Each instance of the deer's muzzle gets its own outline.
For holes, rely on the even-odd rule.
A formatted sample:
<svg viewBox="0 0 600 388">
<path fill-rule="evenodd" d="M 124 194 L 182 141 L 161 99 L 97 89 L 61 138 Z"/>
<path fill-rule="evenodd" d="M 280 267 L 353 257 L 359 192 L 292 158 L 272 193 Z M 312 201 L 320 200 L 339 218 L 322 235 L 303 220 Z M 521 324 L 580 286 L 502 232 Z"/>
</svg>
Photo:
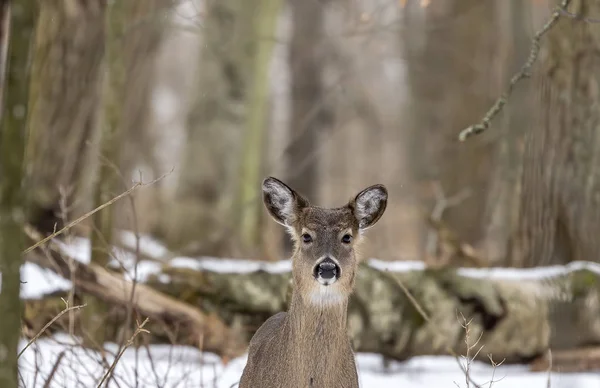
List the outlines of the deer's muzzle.
<svg viewBox="0 0 600 388">
<path fill-rule="evenodd" d="M 334 283 L 339 277 L 341 272 L 339 267 L 331 258 L 327 257 L 314 267 L 314 272 L 313 274 L 316 280 L 320 283 L 324 285 L 329 285 Z"/>
</svg>

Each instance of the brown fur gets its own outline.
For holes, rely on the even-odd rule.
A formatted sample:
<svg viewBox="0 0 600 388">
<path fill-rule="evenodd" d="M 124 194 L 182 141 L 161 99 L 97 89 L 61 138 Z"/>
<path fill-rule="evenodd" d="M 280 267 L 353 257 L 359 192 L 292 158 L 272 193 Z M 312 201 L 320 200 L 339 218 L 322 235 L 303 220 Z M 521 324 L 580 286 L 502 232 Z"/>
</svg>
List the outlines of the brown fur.
<svg viewBox="0 0 600 388">
<path fill-rule="evenodd" d="M 362 230 L 372 226 L 383 214 L 387 201 L 387 190 L 380 185 L 370 187 L 360 193 L 344 207 L 333 209 L 314 207 L 289 187 L 274 178 L 267 178 L 263 184 L 263 198 L 266 208 L 274 219 L 287 227 L 295 242 L 292 273 L 294 288 L 288 313 L 282 311 L 268 319 L 255 334 L 250 343 L 248 360 L 240 382 L 240 388 L 335 388 L 358 388 L 358 377 L 353 354 L 346 327 L 348 298 L 353 289 L 357 264 L 356 245 L 360 242 Z M 317 261 L 326 256 L 334 258 L 340 267 L 340 276 L 336 282 L 328 286 L 321 285 L 312 274 Z M 306 244 L 301 237 L 305 232 L 312 236 L 312 242 Z M 350 243 L 341 242 L 346 233 L 353 237 Z"/>
</svg>

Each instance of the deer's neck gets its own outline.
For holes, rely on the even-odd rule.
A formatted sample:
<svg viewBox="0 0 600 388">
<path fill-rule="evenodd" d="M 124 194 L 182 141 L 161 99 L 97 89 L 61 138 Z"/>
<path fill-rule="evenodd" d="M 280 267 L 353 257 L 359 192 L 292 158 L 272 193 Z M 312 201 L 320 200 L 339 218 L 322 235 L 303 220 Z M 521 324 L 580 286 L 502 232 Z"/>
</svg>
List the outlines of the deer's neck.
<svg viewBox="0 0 600 388">
<path fill-rule="evenodd" d="M 359 388 L 356 366 L 351 346 L 347 333 L 347 314 L 348 298 L 344 298 L 336 304 L 315 304 L 310 300 L 304 300 L 301 295 L 293 293 L 283 332 L 285 346 L 281 365 L 285 365 L 286 381 L 293 382 L 286 385 L 294 388 L 298 387 L 323 388 L 336 387 Z"/>
<path fill-rule="evenodd" d="M 292 343 L 303 346 L 307 350 L 314 355 L 318 355 L 321 357 L 328 352 L 344 351 L 349 349 L 349 343 L 347 333 L 347 311 L 348 301 L 345 297 L 340 303 L 333 305 L 318 305 L 303 299 L 302 296 L 294 292 L 292 298 L 288 314 L 288 320 L 290 339 Z"/>
</svg>

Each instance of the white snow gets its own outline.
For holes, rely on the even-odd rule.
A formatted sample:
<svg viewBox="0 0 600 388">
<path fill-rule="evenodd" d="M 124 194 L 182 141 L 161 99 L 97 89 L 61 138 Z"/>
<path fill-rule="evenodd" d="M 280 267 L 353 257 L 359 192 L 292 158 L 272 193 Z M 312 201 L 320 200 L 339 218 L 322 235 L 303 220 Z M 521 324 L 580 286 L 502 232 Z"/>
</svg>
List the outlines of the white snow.
<svg viewBox="0 0 600 388">
<path fill-rule="evenodd" d="M 21 298 L 26 299 L 35 299 L 40 298 L 47 294 L 57 291 L 68 291 L 71 287 L 71 282 L 63 278 L 50 270 L 44 269 L 32 263 L 26 262 L 21 266 L 21 281 L 23 282 L 21 285 Z"/>
<path fill-rule="evenodd" d="M 202 387 L 229 388 L 238 381 L 246 361 L 244 356 L 223 365 L 217 355 L 201 352 L 194 348 L 181 346 L 153 345 L 147 349 L 127 350 L 116 368 L 116 382 L 109 387 L 126 386 L 135 386 L 136 376 L 140 387 Z M 67 351 L 51 387 L 85 387 L 96 386 L 105 369 L 97 361 L 102 359 L 97 353 L 74 346 L 74 339 L 64 334 L 57 334 L 52 337 L 38 340 L 35 345 L 25 351 L 20 361 L 26 387 L 42 387 L 60 352 Z M 385 369 L 380 355 L 370 354 L 357 354 L 357 361 L 362 387 L 428 388 L 447 387 L 466 387 L 464 375 L 452 357 L 418 357 L 402 363 L 392 361 Z M 291 260 L 282 260 L 278 262 L 263 262 L 233 259 L 177 257 L 168 262 L 172 267 L 202 269 L 225 273 L 246 273 L 261 270 L 273 273 L 287 272 L 291 270 Z M 525 269 L 492 268 L 488 269 L 459 269 L 464 276 L 506 279 L 541 279 L 555 276 L 581 268 L 585 268 L 600 273 L 600 266 L 594 263 L 575 262 L 565 266 Z M 71 286 L 70 282 L 49 271 L 30 263 L 22 265 L 22 297 L 27 298 L 38 298 L 47 293 L 58 290 L 68 290 Z M 526 366 L 503 366 L 496 369 L 494 388 L 547 388 L 547 373 L 528 373 Z M 600 373 L 583 373 L 579 374 L 551 374 L 551 388 L 600 388 Z M 89 240 L 75 237 L 67 243 L 59 243 L 60 248 L 75 259 L 84 263 L 89 263 Z M 368 264 L 381 270 L 400 272 L 423 269 L 423 262 L 387 262 L 369 258 Z M 118 265 L 125 269 L 127 278 L 133 279 L 135 255 L 123 249 L 114 248 L 112 266 Z M 152 258 L 164 258 L 167 251 L 164 246 L 148 236 L 142 236 L 139 249 L 145 255 Z M 482 363 L 473 363 L 471 377 L 483 387 L 489 388 L 493 372 L 492 368 Z M 137 278 L 142 281 L 152 274 L 159 273 L 162 263 L 158 261 L 140 261 L 137 270 Z M 123 243 L 131 248 L 135 242 L 132 232 L 123 232 L 121 236 Z M 116 345 L 110 344 L 106 347 L 113 355 L 107 354 L 107 363 L 111 362 L 117 349 Z M 158 280 L 168 282 L 168 276 L 163 275 Z"/>
<path fill-rule="evenodd" d="M 291 260 L 282 260 L 275 262 L 270 262 L 232 259 L 218 258 L 199 258 L 180 257 L 172 259 L 169 263 L 171 267 L 180 268 L 187 268 L 199 270 L 205 270 L 223 273 L 248 273 L 261 270 L 271 273 L 283 273 L 292 271 Z"/>
<path fill-rule="evenodd" d="M 246 356 L 235 359 L 224 365 L 218 356 L 185 346 L 152 345 L 147 348 L 127 349 L 115 368 L 115 381 L 108 387 L 134 387 L 137 379 L 137 387 L 162 387 L 167 388 L 202 387 L 229 388 L 238 382 L 246 362 Z M 38 340 L 35 345 L 27 349 L 20 360 L 21 372 L 27 388 L 42 387 L 60 352 L 66 351 L 50 387 L 95 387 L 107 369 L 101 365 L 101 356 L 95 352 L 74 346 L 74 339 L 64 334 Z M 385 368 L 381 356 L 374 354 L 358 354 L 357 358 L 361 387 L 394 388 L 421 388 L 466 387 L 465 378 L 455 359 L 448 357 L 417 357 L 405 362 L 392 362 Z M 547 373 L 531 373 L 523 366 L 500 366 L 496 370 L 482 363 L 476 362 L 471 365 L 471 378 L 482 387 L 489 388 L 493 373 L 496 388 L 547 388 Z M 553 373 L 551 379 L 551 388 L 600 388 L 600 373 L 561 374 Z M 106 364 L 111 365 L 118 346 L 110 343 L 107 347 Z"/>
<path fill-rule="evenodd" d="M 150 257 L 158 260 L 164 258 L 168 253 L 167 248 L 161 243 L 155 239 L 150 236 L 143 234 L 139 234 L 139 248 L 142 255 Z M 119 236 L 122 244 L 127 247 L 133 251 L 135 251 L 136 247 L 136 240 L 135 233 L 130 231 L 124 230 L 120 232 Z"/>
</svg>

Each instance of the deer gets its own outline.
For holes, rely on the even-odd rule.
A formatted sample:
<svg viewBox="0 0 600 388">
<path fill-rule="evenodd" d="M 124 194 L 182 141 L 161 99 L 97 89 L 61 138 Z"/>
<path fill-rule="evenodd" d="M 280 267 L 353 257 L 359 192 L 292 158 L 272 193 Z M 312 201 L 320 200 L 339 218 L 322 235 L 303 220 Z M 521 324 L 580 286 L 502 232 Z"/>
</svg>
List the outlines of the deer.
<svg viewBox="0 0 600 388">
<path fill-rule="evenodd" d="M 292 269 L 293 288 L 287 312 L 280 312 L 267 319 L 251 338 L 248 349 L 248 358 L 239 383 L 239 388 L 359 388 L 359 378 L 353 351 L 347 329 L 347 313 L 349 298 L 354 289 L 359 260 L 359 246 L 363 238 L 363 233 L 378 221 L 386 210 L 388 193 L 386 187 L 380 184 L 371 186 L 361 191 L 344 206 L 337 208 L 324 208 L 311 205 L 308 200 L 281 181 L 273 177 L 267 177 L 262 183 L 263 202 L 269 215 L 278 223 L 285 227 L 293 240 Z"/>
</svg>

